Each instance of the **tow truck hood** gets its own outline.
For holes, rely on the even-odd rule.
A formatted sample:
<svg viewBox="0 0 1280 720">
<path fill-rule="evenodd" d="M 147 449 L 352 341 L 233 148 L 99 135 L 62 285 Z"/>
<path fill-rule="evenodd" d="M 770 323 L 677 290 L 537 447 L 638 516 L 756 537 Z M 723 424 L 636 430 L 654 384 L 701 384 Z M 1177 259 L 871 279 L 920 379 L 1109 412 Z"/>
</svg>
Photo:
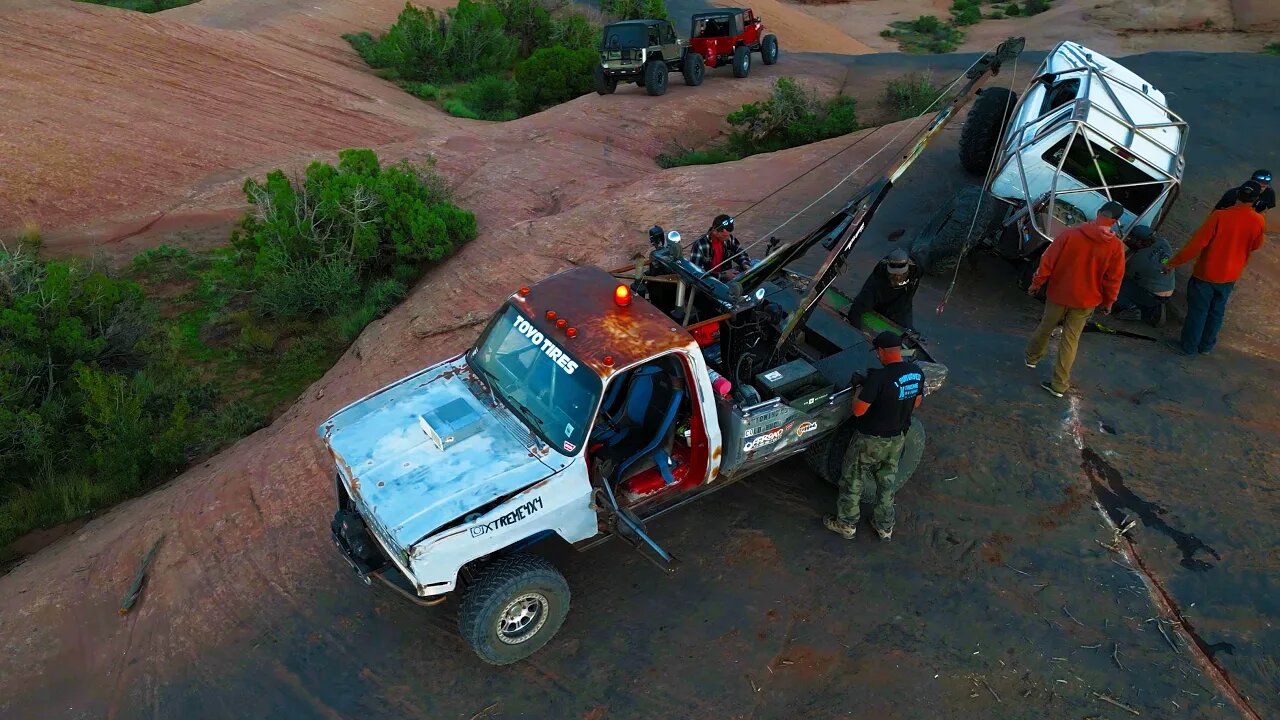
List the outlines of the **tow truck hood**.
<svg viewBox="0 0 1280 720">
<path fill-rule="evenodd" d="M 349 491 L 365 518 L 383 538 L 403 551 L 441 527 L 493 501 L 524 488 L 563 469 L 570 460 L 545 445 L 501 404 L 495 405 L 486 388 L 461 356 L 403 379 L 339 411 L 317 429 L 334 456 Z"/>
</svg>

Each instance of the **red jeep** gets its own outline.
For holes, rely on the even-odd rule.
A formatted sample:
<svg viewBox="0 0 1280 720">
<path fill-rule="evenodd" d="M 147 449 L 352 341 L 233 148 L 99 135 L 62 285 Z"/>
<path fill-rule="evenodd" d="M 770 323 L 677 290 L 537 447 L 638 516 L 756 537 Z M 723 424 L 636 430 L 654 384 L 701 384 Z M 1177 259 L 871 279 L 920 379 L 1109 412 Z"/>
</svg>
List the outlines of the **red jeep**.
<svg viewBox="0 0 1280 720">
<path fill-rule="evenodd" d="M 706 66 L 710 68 L 731 64 L 734 76 L 741 78 L 748 76 L 751 66 L 751 52 L 760 52 L 764 64 L 769 65 L 776 63 L 778 56 L 778 43 L 775 35 L 766 33 L 761 18 L 754 15 L 752 9 L 734 8 L 723 8 L 718 10 L 693 14 L 690 45 L 693 50 L 704 57 Z"/>
</svg>

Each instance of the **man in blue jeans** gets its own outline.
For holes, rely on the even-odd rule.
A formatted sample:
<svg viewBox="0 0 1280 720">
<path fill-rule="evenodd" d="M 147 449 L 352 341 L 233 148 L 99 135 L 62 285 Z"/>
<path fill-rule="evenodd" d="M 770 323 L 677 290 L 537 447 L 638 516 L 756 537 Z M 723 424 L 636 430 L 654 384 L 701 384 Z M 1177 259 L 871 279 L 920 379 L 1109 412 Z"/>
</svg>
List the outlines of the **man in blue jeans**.
<svg viewBox="0 0 1280 720">
<path fill-rule="evenodd" d="M 1210 353 L 1215 347 L 1229 297 L 1251 254 L 1262 246 L 1266 222 L 1254 206 L 1263 188 L 1251 179 L 1236 190 L 1236 204 L 1227 209 L 1215 210 L 1188 242 L 1166 265 L 1172 269 L 1194 258 L 1196 262 L 1187 289 L 1187 314 L 1180 340 L 1172 343 L 1175 350 L 1185 355 Z"/>
</svg>

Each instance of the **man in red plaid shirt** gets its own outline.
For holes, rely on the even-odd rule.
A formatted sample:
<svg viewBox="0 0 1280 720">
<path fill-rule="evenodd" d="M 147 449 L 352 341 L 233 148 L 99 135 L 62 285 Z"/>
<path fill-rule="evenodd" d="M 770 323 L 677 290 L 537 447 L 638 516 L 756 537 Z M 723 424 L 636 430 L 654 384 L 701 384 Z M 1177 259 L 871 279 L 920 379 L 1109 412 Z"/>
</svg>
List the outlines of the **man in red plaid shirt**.
<svg viewBox="0 0 1280 720">
<path fill-rule="evenodd" d="M 725 213 L 716 217 L 707 233 L 700 237 L 693 245 L 690 252 L 690 261 L 709 274 L 723 281 L 727 281 L 750 267 L 749 258 L 733 234 L 733 218 Z"/>
</svg>

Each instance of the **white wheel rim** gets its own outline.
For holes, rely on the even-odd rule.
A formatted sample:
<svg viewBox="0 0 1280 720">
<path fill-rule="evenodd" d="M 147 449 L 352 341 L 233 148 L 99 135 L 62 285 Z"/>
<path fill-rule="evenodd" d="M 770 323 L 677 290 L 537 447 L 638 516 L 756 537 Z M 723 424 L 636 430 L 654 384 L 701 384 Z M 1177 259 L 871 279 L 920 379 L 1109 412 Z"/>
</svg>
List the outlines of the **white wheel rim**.
<svg viewBox="0 0 1280 720">
<path fill-rule="evenodd" d="M 545 624 L 549 611 L 549 602 L 545 595 L 535 592 L 529 592 L 521 595 L 512 600 L 499 615 L 496 630 L 498 639 L 505 644 L 512 645 L 521 644 L 536 635 Z"/>
</svg>

